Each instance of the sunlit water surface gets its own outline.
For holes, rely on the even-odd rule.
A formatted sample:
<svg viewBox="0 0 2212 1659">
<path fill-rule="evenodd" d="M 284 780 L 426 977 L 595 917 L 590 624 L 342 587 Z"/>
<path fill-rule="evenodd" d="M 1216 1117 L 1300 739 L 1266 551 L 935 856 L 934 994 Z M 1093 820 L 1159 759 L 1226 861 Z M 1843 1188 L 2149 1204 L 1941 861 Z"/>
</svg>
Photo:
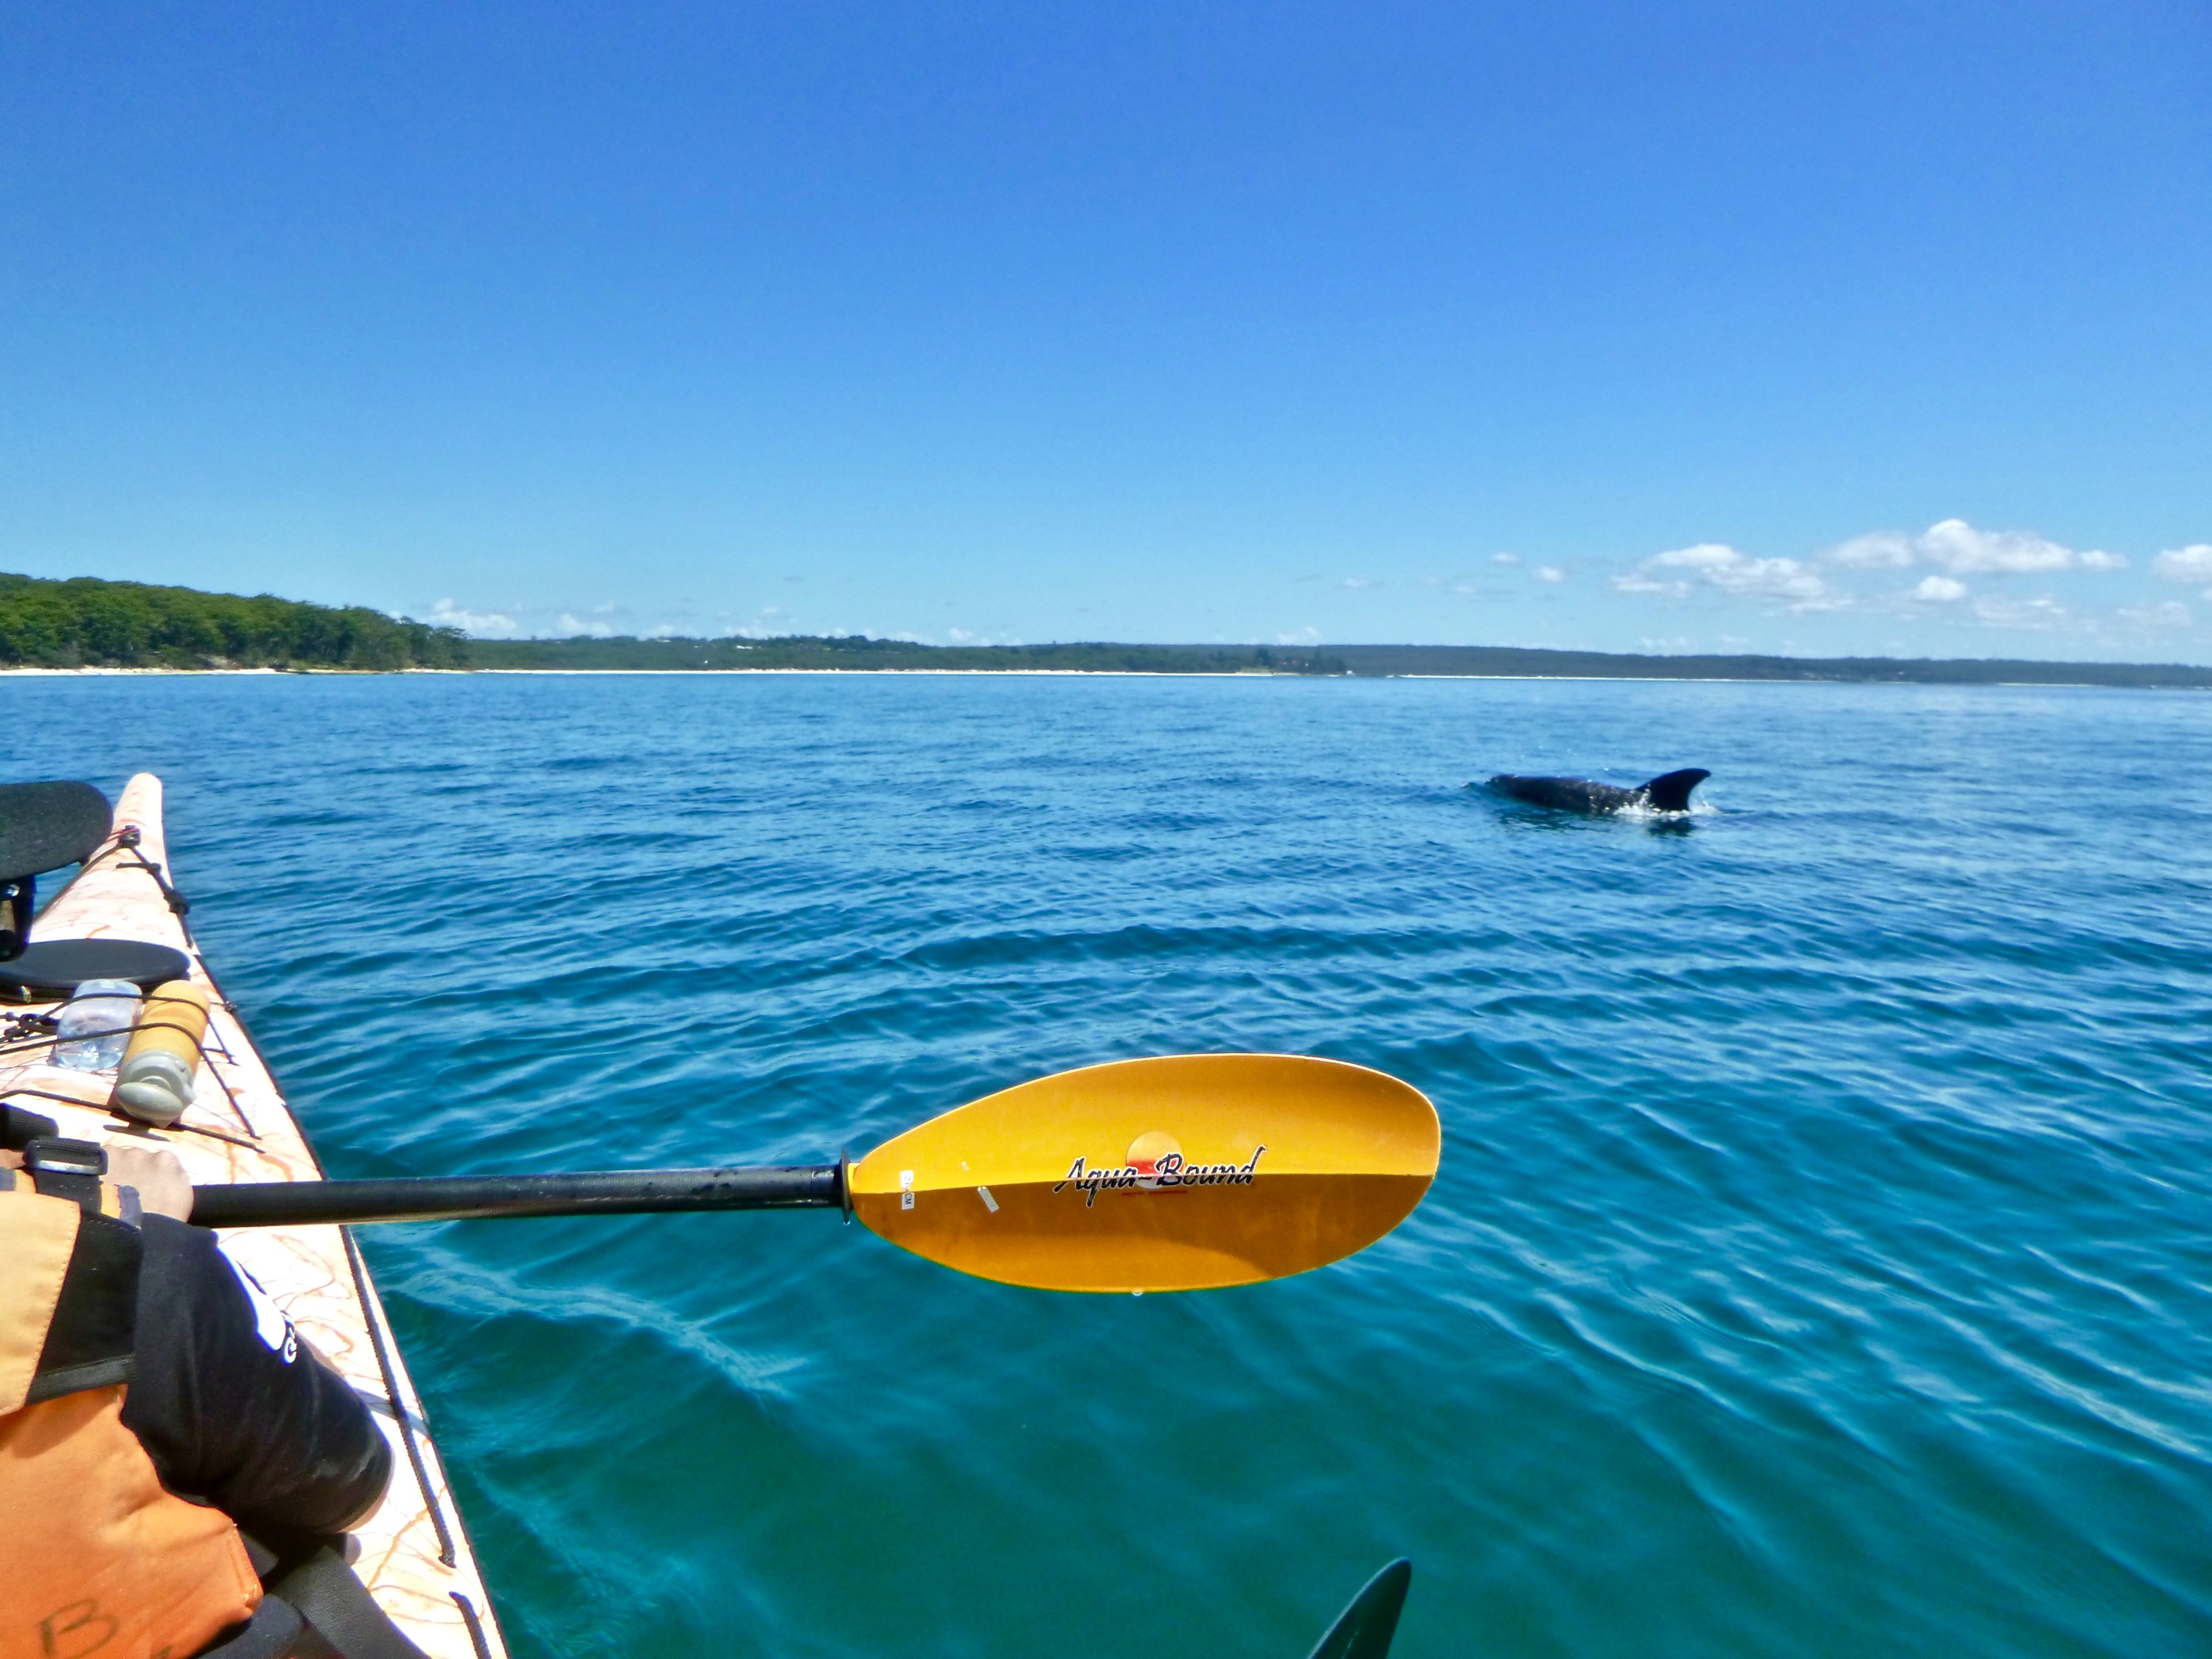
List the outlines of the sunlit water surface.
<svg viewBox="0 0 2212 1659">
<path fill-rule="evenodd" d="M 518 1653 L 1297 1659 L 1366 1574 L 1401 1553 L 1417 1563 L 1401 1656 L 2173 1656 L 2212 1653 L 2211 701 L 2193 694 L 1773 684 L 753 677 L 15 679 L 0 682 L 15 777 L 165 775 L 174 862 L 205 948 L 252 1022 L 334 1173 L 356 1176 L 823 1159 L 1018 1079 L 1116 1057 L 1202 1049 L 1292 1049 L 1384 1067 L 1430 1094 L 1445 1124 L 1443 1172 L 1413 1220 L 1362 1257 L 1303 1278 L 1226 1293 L 1097 1299 L 967 1280 L 818 1214 L 423 1224 L 364 1232 Z M 1639 778 L 1690 763 L 1715 773 L 1689 827 L 1556 818 L 1464 787 L 1497 770 Z"/>
</svg>

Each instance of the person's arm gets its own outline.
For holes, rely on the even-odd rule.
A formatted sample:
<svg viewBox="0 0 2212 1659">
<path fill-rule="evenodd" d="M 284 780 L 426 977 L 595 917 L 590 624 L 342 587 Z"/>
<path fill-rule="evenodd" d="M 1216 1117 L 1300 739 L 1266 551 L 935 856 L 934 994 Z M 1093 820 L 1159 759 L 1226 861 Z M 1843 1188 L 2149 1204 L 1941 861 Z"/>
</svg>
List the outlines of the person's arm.
<svg viewBox="0 0 2212 1659">
<path fill-rule="evenodd" d="M 150 1212 L 143 1219 L 144 1253 L 137 1303 L 137 1365 L 123 1414 L 171 1490 L 210 1501 L 248 1529 L 331 1534 L 345 1530 L 374 1510 L 392 1475 L 392 1456 L 385 1437 L 351 1386 L 308 1350 L 271 1303 L 248 1286 L 210 1232 Z"/>
</svg>

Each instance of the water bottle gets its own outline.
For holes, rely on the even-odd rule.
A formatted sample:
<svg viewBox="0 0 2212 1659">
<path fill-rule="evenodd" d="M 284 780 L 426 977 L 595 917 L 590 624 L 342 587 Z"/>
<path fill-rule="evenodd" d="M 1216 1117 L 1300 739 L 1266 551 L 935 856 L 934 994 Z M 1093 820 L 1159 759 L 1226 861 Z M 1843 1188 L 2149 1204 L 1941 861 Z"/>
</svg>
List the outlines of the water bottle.
<svg viewBox="0 0 2212 1659">
<path fill-rule="evenodd" d="M 149 994 L 119 1066 L 112 1104 L 137 1121 L 161 1127 L 172 1127 L 194 1097 L 194 1079 L 209 1019 L 209 999 L 204 990 L 186 980 L 165 982 Z"/>
<path fill-rule="evenodd" d="M 137 985 L 124 980 L 98 979 L 81 982 L 58 1017 L 58 1040 L 52 1053 L 57 1066 L 83 1070 L 112 1069 L 120 1063 L 129 1042 L 128 1030 L 137 1022 L 141 995 Z"/>
</svg>

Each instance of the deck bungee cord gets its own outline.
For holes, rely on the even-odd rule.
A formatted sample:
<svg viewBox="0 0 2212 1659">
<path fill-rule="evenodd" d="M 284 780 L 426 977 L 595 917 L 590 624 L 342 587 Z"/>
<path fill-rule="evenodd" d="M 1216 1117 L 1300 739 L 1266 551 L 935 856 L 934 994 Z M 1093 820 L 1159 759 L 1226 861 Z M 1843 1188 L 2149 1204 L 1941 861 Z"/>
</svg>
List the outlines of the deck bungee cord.
<svg viewBox="0 0 2212 1659">
<path fill-rule="evenodd" d="M 180 1115 L 155 1127 L 205 1135 L 241 1146 L 258 1146 L 258 1134 L 221 1068 L 211 1063 L 217 1058 L 234 1066 L 236 1059 L 215 1035 L 211 1023 L 192 1045 L 200 1063 L 196 1071 L 213 1080 L 247 1137 L 244 1140 L 204 1124 L 187 1122 Z M 83 1040 L 61 1035 L 55 1014 L 34 1013 L 13 1017 L 0 1031 L 0 1065 L 15 1056 L 30 1056 L 66 1042 Z M 25 1095 L 105 1111 L 125 1123 L 145 1121 L 110 1099 L 94 1100 L 18 1084 L 4 1091 L 5 1096 Z M 164 1021 L 138 1021 L 106 1030 L 102 1035 L 112 1036 L 176 1029 Z M 220 1009 L 244 1025 L 235 1009 L 227 1001 L 210 997 L 209 1009 Z"/>
</svg>

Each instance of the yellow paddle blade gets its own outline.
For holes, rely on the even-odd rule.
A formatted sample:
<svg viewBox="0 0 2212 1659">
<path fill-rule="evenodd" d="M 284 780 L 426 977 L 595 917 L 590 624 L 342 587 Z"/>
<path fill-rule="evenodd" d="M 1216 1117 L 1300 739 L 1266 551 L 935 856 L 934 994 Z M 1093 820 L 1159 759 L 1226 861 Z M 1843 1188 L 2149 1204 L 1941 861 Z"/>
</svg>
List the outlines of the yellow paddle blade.
<svg viewBox="0 0 2212 1659">
<path fill-rule="evenodd" d="M 1305 1271 L 1352 1254 L 1388 1233 L 1414 1208 L 1431 1182 L 1440 1158 L 1440 1125 L 1431 1103 L 1407 1084 L 1364 1066 L 1298 1056 L 1229 1054 L 1149 1058 L 1083 1068 L 1018 1085 L 938 1116 L 878 1147 L 848 1172 L 853 1211 L 875 1232 L 917 1255 L 980 1277 L 1032 1287 L 1090 1291 L 1189 1290 L 1250 1283 Z"/>
</svg>

